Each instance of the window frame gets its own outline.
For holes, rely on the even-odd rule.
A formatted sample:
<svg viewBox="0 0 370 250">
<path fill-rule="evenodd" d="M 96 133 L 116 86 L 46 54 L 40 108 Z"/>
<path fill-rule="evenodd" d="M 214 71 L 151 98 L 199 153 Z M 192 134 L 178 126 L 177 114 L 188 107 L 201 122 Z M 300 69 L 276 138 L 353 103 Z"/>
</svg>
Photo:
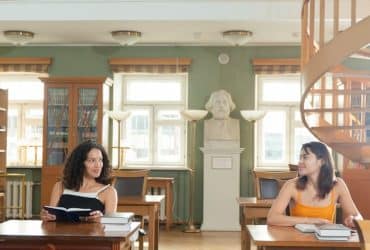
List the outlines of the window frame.
<svg viewBox="0 0 370 250">
<path fill-rule="evenodd" d="M 149 156 L 150 161 L 146 162 L 131 162 L 126 159 L 126 166 L 131 168 L 170 169 L 186 169 L 187 130 L 186 121 L 181 118 L 179 120 L 169 121 L 157 121 L 157 115 L 160 110 L 174 109 L 179 110 L 186 109 L 188 100 L 188 73 L 117 73 L 114 77 L 116 82 L 114 90 L 114 107 L 125 110 L 131 110 L 135 108 L 148 108 L 150 111 L 150 115 L 149 142 L 151 140 Z M 127 100 L 125 93 L 127 93 L 127 82 L 132 79 L 150 79 L 154 77 L 157 79 L 177 79 L 181 84 L 181 97 L 180 101 L 155 101 L 154 103 L 151 101 L 133 101 Z M 167 124 L 172 124 L 180 127 L 180 131 L 182 143 L 180 146 L 180 161 L 176 162 L 167 162 L 159 161 L 157 156 L 158 146 L 158 136 L 157 129 L 159 125 L 164 123 Z M 121 136 L 125 137 L 126 129 L 126 120 L 122 125 Z M 116 94 L 117 90 L 121 94 Z"/>
<path fill-rule="evenodd" d="M 42 143 L 43 145 L 42 132 L 38 145 L 18 145 L 18 142 L 25 141 L 26 131 L 27 124 L 31 124 L 26 119 L 27 111 L 31 109 L 41 109 L 44 113 L 43 101 L 44 103 L 44 94 L 40 92 L 40 96 L 29 98 L 29 95 L 24 96 L 23 98 L 19 98 L 19 94 L 14 96 L 16 92 L 12 91 L 12 95 L 9 90 L 8 99 L 8 106 L 7 145 L 8 151 L 7 149 L 6 167 L 9 168 L 22 166 L 25 167 L 42 168 Z M 41 84 L 39 87 L 43 90 L 45 84 L 37 78 L 44 75 L 43 74 L 29 73 L 22 74 L 12 73 L 4 73 L 0 75 L 0 86 L 5 89 L 9 89 L 13 86 L 19 89 L 19 86 L 14 86 L 18 83 L 25 84 L 31 86 L 36 83 Z M 9 153 L 13 152 L 9 148 L 9 142 L 11 141 L 9 138 L 9 124 L 10 120 L 9 111 L 12 109 L 16 110 L 17 114 L 15 117 L 17 123 L 16 130 L 16 141 L 17 141 L 15 157 L 18 161 L 10 161 L 11 158 Z M 41 117 L 40 127 L 43 128 L 43 117 Z M 35 164 L 36 158 L 36 154 L 35 150 L 37 150 L 37 161 Z M 35 156 L 29 160 L 30 155 Z"/>
<path fill-rule="evenodd" d="M 269 111 L 274 110 L 282 111 L 286 113 L 285 129 L 285 133 L 288 137 L 285 141 L 285 150 L 282 161 L 271 163 L 263 161 L 262 157 L 263 143 L 263 138 L 262 131 L 263 121 L 257 122 L 255 125 L 256 132 L 255 137 L 255 169 L 262 170 L 289 170 L 288 164 L 292 163 L 296 164 L 294 154 L 295 140 L 296 140 L 294 132 L 292 137 L 290 132 L 295 130 L 297 128 L 305 128 L 303 122 L 295 121 L 295 112 L 300 111 L 300 102 L 284 101 L 262 101 L 263 89 L 263 80 L 280 79 L 296 80 L 300 85 L 300 91 L 302 94 L 302 88 L 300 80 L 300 74 L 283 74 L 273 75 L 261 74 L 256 76 L 256 82 L 257 86 L 256 91 L 256 103 L 257 109 Z"/>
<path fill-rule="evenodd" d="M 17 123 L 18 125 L 16 129 L 17 131 L 17 141 L 21 141 L 27 138 L 26 134 L 27 134 L 26 128 L 31 122 L 26 118 L 26 114 L 28 110 L 33 109 L 41 109 L 44 113 L 43 106 L 43 100 L 39 101 L 31 100 L 33 101 L 22 101 L 18 100 L 16 101 L 9 101 L 8 109 L 16 109 L 18 114 L 17 119 Z M 22 145 L 17 145 L 17 158 L 20 159 L 16 162 L 9 162 L 7 156 L 7 167 L 17 166 L 21 166 L 36 167 L 34 166 L 42 167 L 42 147 L 43 139 L 42 141 L 43 134 L 41 131 L 41 137 L 40 144 L 36 145 L 30 145 L 25 148 L 26 152 L 23 154 L 21 149 Z M 37 161 L 36 165 L 34 164 L 30 164 L 28 160 L 28 155 L 30 155 L 28 150 L 30 147 L 33 151 L 33 155 L 36 155 L 35 148 L 37 151 Z M 43 127 L 43 117 L 41 117 L 40 126 Z M 33 121 L 32 126 L 37 125 Z M 35 157 L 32 162 L 36 161 Z M 7 139 L 10 137 L 7 135 Z"/>
</svg>

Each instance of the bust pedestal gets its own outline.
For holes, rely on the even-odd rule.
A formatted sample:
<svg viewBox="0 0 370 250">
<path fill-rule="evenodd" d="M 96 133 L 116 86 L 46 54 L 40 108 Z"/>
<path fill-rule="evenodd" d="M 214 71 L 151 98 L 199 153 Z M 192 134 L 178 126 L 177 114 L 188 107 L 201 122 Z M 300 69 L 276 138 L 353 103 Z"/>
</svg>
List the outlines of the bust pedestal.
<svg viewBox="0 0 370 250">
<path fill-rule="evenodd" d="M 203 205 L 203 222 L 201 228 L 202 231 L 240 231 L 239 214 L 239 207 L 236 198 L 240 196 L 240 155 L 244 148 L 235 147 L 237 144 L 225 144 L 225 142 L 219 141 L 200 149 L 204 152 L 204 156 Z M 227 147 L 224 147 L 219 146 L 215 147 L 212 145 L 223 145 Z"/>
</svg>

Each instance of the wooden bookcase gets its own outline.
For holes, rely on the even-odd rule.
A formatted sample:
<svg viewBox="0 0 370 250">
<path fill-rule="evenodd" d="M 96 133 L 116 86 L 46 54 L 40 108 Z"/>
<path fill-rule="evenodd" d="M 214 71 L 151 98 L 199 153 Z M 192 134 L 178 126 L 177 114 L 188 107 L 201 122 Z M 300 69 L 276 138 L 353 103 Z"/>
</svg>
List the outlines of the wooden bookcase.
<svg viewBox="0 0 370 250">
<path fill-rule="evenodd" d="M 53 185 L 60 179 L 65 161 L 69 153 L 80 143 L 86 140 L 94 140 L 101 144 L 102 138 L 103 94 L 103 84 L 106 77 L 51 77 L 47 78 L 39 78 L 45 83 L 44 92 L 44 110 L 43 133 L 43 157 L 41 187 L 41 205 L 45 205 L 49 204 L 51 192 Z"/>
<path fill-rule="evenodd" d="M 5 195 L 6 181 L 5 177 L 1 177 L 5 175 L 6 173 L 6 155 L 7 149 L 6 151 L 7 145 L 7 127 L 8 99 L 8 91 L 0 88 L 0 221 L 3 221 L 5 217 L 4 211 L 5 203 Z"/>
</svg>

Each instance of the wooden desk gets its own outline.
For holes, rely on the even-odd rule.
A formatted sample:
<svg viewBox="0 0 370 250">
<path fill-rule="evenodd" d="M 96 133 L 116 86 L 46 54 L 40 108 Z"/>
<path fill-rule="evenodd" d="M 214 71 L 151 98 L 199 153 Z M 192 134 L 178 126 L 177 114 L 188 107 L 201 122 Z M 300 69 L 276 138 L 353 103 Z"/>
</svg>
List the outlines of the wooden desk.
<svg viewBox="0 0 370 250">
<path fill-rule="evenodd" d="M 165 191 L 165 204 L 166 224 L 166 230 L 169 231 L 171 226 L 173 222 L 173 209 L 172 211 L 173 203 L 173 190 L 174 178 L 168 177 L 148 177 L 147 182 L 147 187 L 149 192 L 152 193 L 152 189 L 157 189 L 157 188 L 166 190 Z"/>
<path fill-rule="evenodd" d="M 117 211 L 124 212 L 133 212 L 138 215 L 145 216 L 149 216 L 148 231 L 149 250 L 158 250 L 159 221 L 159 212 L 160 202 L 164 199 L 164 195 L 145 195 L 145 199 L 135 198 L 127 198 L 127 197 L 118 200 L 118 204 Z"/>
<path fill-rule="evenodd" d="M 353 249 L 360 250 L 360 244 L 359 239 L 357 234 L 353 234 L 348 241 L 323 241 L 317 240 L 313 233 L 302 233 L 297 230 L 293 227 L 272 226 L 262 225 L 247 225 L 246 227 L 251 239 L 251 249 L 262 248 L 267 250 L 270 249 L 337 249 Z"/>
<path fill-rule="evenodd" d="M 255 219 L 260 218 L 266 218 L 269 210 L 272 204 L 272 200 L 257 200 L 256 197 L 241 197 L 237 199 L 237 200 L 241 209 L 242 214 L 241 215 L 241 223 L 240 221 L 241 229 L 241 246 L 242 250 L 250 250 L 250 239 L 249 235 L 246 231 L 246 225 L 253 224 Z"/>
<path fill-rule="evenodd" d="M 132 223 L 130 231 L 124 232 L 104 232 L 104 225 L 99 223 L 74 223 L 52 222 L 43 222 L 39 220 L 10 220 L 0 224 L 0 249 L 5 250 L 11 249 L 14 250 L 51 250 L 55 249 L 62 250 L 80 250 L 84 249 L 95 250 L 126 250 L 131 249 L 130 237 L 138 233 L 140 223 L 136 222 Z"/>
</svg>

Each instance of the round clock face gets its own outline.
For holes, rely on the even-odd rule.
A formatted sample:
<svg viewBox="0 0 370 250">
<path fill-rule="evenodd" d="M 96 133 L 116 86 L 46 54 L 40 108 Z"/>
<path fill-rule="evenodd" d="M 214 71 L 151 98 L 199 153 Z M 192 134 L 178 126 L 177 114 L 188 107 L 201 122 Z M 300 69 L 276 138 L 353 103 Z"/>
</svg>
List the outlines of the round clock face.
<svg viewBox="0 0 370 250">
<path fill-rule="evenodd" d="M 218 59 L 219 63 L 222 64 L 226 64 L 228 63 L 230 59 L 228 54 L 224 53 L 220 53 L 222 54 L 219 54 Z"/>
</svg>

